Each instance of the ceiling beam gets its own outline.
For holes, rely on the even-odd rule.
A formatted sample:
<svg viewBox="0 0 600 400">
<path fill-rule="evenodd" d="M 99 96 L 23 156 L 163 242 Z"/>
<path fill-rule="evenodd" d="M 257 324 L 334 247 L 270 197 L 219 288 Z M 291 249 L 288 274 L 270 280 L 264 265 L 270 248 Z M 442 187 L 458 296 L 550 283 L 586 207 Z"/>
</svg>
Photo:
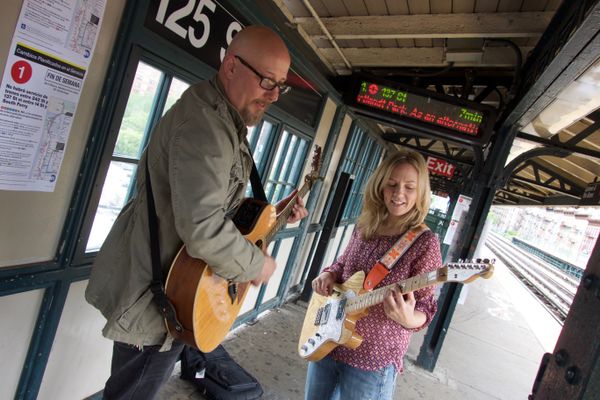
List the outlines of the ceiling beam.
<svg viewBox="0 0 600 400">
<path fill-rule="evenodd" d="M 426 38 L 499 38 L 522 37 L 536 37 L 541 36 L 555 12 L 519 12 L 517 13 L 480 13 L 434 14 L 371 16 L 329 17 L 321 18 L 322 22 L 335 39 L 403 39 Z M 300 26 L 314 39 L 326 39 L 314 18 L 306 17 L 294 18 L 293 22 Z"/>
<path fill-rule="evenodd" d="M 503 123 L 506 126 L 525 126 L 529 123 L 557 97 L 558 93 L 579 76 L 597 59 L 600 42 L 599 28 L 600 24 L 600 3 L 596 0 L 580 0 L 576 1 L 563 1 L 544 34 L 539 40 L 535 50 L 528 59 L 520 74 L 522 78 L 518 96 Z"/>
<path fill-rule="evenodd" d="M 439 152 L 427 149 L 419 145 L 418 137 L 412 136 L 408 136 L 395 133 L 383 133 L 382 138 L 386 141 L 417 150 L 424 155 L 445 160 L 457 166 L 461 166 L 471 168 L 474 166 L 472 160 L 465 158 L 456 158 L 452 154 Z M 411 140 L 415 142 L 415 144 L 410 144 Z"/>
<path fill-rule="evenodd" d="M 354 67 L 442 67 L 447 65 L 444 47 L 429 47 L 409 48 L 341 48 L 345 56 Z M 486 47 L 480 62 L 455 62 L 453 66 L 458 67 L 514 67 L 516 62 L 515 51 L 508 47 Z M 344 62 L 335 49 L 331 48 L 320 48 L 319 50 L 332 65 L 337 68 L 346 68 Z M 524 57 L 531 51 L 532 47 L 522 47 L 521 51 Z"/>
<path fill-rule="evenodd" d="M 295 28 L 299 36 L 301 36 L 308 46 L 310 46 L 316 55 L 327 69 L 331 73 L 335 73 L 334 69 L 318 50 L 317 46 L 314 42 L 304 30 L 302 27 L 296 26 L 292 28 Z M 273 0 L 273 2 L 280 10 L 287 20 L 291 22 L 294 18 L 293 15 L 282 0 Z"/>
<path fill-rule="evenodd" d="M 562 143 L 556 140 L 542 138 L 538 136 L 521 132 L 517 133 L 517 138 L 531 142 L 538 143 L 546 146 L 565 150 L 577 155 L 583 156 L 592 157 L 600 160 L 600 152 L 594 150 L 573 145 L 572 144 Z"/>
<path fill-rule="evenodd" d="M 513 197 L 519 197 L 524 198 L 538 204 L 542 204 L 544 200 L 544 197 L 534 195 L 530 193 L 526 192 L 521 192 L 514 190 L 504 188 L 498 189 L 503 192 L 508 194 Z"/>
<path fill-rule="evenodd" d="M 517 181 L 530 184 L 535 185 L 541 188 L 549 190 L 559 194 L 568 195 L 580 199 L 583 193 L 583 190 L 577 191 L 572 188 L 568 189 L 563 187 L 563 188 L 550 185 L 537 180 L 526 178 L 519 176 L 512 176 L 511 179 L 513 181 Z M 556 179 L 554 182 L 558 182 Z"/>
</svg>

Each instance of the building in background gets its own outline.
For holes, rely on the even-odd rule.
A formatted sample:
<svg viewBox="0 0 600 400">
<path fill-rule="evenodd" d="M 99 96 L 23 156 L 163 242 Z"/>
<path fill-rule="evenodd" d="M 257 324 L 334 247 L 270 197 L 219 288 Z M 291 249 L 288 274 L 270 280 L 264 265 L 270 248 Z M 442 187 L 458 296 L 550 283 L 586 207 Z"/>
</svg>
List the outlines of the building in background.
<svg viewBox="0 0 600 400">
<path fill-rule="evenodd" d="M 576 208 L 570 207 L 518 207 L 496 206 L 491 208 L 488 218 L 492 231 L 511 239 L 515 237 L 532 245 L 561 259 L 581 267 L 585 268 L 590 255 L 600 231 L 600 209 L 589 207 Z"/>
</svg>

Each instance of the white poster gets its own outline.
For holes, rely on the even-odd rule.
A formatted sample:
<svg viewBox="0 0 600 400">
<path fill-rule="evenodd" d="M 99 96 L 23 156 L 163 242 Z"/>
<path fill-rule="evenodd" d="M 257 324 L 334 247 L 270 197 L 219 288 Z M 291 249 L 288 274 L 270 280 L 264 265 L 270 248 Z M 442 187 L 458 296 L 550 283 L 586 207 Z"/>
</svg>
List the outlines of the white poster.
<svg viewBox="0 0 600 400">
<path fill-rule="evenodd" d="M 106 0 L 24 0 L 5 67 L 0 88 L 0 190 L 53 191 L 57 180 L 67 143 L 72 122 L 88 67 L 94 50 L 104 11 Z"/>
<path fill-rule="evenodd" d="M 451 244 L 458 229 L 459 223 L 467 214 L 473 198 L 464 195 L 460 195 L 454 208 L 450 223 L 445 235 L 443 242 L 443 244 Z"/>
</svg>

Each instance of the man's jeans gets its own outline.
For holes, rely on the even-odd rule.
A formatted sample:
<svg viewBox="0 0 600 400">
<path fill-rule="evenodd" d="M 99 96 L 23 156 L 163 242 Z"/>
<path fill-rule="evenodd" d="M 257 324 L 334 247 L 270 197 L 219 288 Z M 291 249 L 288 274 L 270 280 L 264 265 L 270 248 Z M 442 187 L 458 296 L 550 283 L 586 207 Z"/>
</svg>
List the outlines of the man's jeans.
<svg viewBox="0 0 600 400">
<path fill-rule="evenodd" d="M 111 370 L 111 375 L 106 384 L 103 395 L 104 400 L 152 400 L 160 388 L 172 374 L 173 368 L 184 346 L 182 343 L 174 342 L 171 350 L 159 353 L 160 346 L 144 346 L 142 350 L 135 346 L 119 342 L 114 342 Z"/>
<path fill-rule="evenodd" d="M 342 362 L 337 361 L 328 356 L 317 362 L 310 362 L 308 366 L 305 391 L 305 400 L 336 400 L 340 399 L 347 400 L 391 400 L 394 392 L 397 372 L 392 364 L 378 371 L 367 371 L 352 367 Z"/>
</svg>

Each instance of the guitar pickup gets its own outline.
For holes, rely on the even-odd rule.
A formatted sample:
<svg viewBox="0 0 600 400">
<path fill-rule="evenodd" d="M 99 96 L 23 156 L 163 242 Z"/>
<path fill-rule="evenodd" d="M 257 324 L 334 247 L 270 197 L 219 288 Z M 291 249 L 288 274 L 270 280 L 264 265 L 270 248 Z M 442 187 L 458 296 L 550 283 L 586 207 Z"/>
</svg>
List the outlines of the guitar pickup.
<svg viewBox="0 0 600 400">
<path fill-rule="evenodd" d="M 321 318 L 323 313 L 323 308 L 319 308 L 316 313 L 314 325 L 316 326 L 320 325 Z"/>
<path fill-rule="evenodd" d="M 323 310 L 323 314 L 321 324 L 322 325 L 326 324 L 328 321 L 329 316 L 331 308 L 331 303 L 327 303 L 324 308 Z"/>
<path fill-rule="evenodd" d="M 347 300 L 345 297 L 344 299 L 339 302 L 336 315 L 336 320 L 339 320 L 343 318 L 345 314 L 345 307 Z"/>
</svg>

